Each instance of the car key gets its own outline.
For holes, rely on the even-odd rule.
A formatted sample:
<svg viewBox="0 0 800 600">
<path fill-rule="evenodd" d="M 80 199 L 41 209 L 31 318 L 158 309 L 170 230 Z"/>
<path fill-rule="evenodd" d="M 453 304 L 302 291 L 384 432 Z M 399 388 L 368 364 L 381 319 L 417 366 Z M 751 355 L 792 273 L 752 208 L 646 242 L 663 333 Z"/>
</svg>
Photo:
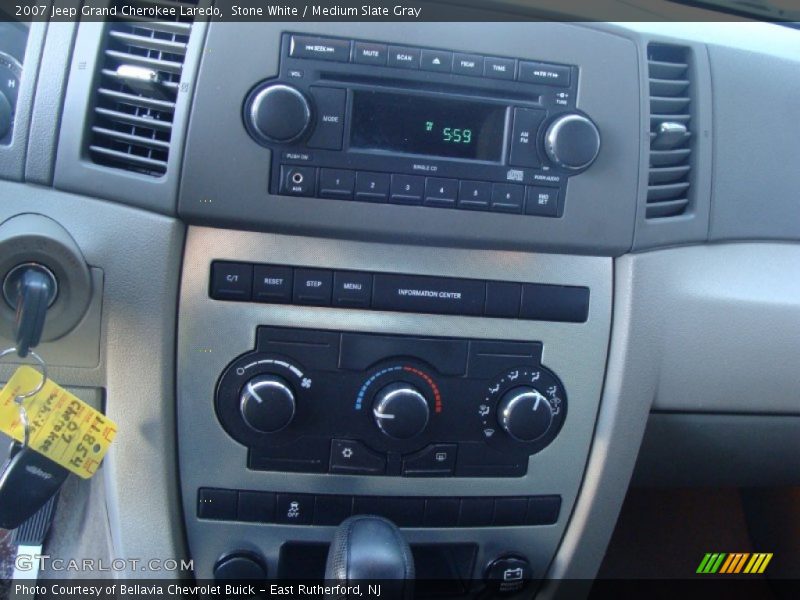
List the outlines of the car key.
<svg viewBox="0 0 800 600">
<path fill-rule="evenodd" d="M 66 469 L 38 452 L 15 441 L 10 456 L 0 472 L 0 529 L 15 529 L 33 515 L 53 497 L 58 491 L 70 472 Z"/>
<path fill-rule="evenodd" d="M 54 517 L 59 496 L 57 492 L 39 510 L 15 529 L 13 533 L 13 542 L 17 547 L 16 557 L 33 557 L 40 556 Z M 23 570 L 18 568 L 18 563 L 16 560 L 12 579 L 36 581 L 39 575 L 39 561 L 31 560 L 29 569 Z M 23 595 L 18 593 L 14 596 L 19 600 L 23 600 Z M 28 594 L 31 600 L 35 599 L 35 594 Z"/>
<path fill-rule="evenodd" d="M 52 292 L 52 281 L 41 271 L 35 268 L 30 268 L 24 272 L 17 283 L 17 300 L 14 326 L 16 349 L 20 358 L 25 358 L 31 349 L 38 345 L 41 337 Z"/>
</svg>

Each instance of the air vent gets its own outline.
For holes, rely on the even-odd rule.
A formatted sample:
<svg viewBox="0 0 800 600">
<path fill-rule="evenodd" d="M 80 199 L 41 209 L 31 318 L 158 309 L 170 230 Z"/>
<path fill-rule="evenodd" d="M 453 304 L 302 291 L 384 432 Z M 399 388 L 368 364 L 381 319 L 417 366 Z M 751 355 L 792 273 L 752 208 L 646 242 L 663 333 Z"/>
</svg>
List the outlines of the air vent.
<svg viewBox="0 0 800 600">
<path fill-rule="evenodd" d="M 690 62 L 690 50 L 684 47 L 651 43 L 648 47 L 648 60 L 650 107 L 650 137 L 649 174 L 646 213 L 648 219 L 672 217 L 684 214 L 690 205 L 692 142 Z"/>
<path fill-rule="evenodd" d="M 156 177 L 164 175 L 167 169 L 176 100 L 193 20 L 186 17 L 176 17 L 174 21 L 134 20 L 126 17 L 124 21 L 112 21 L 107 26 L 104 54 L 99 62 L 98 85 L 95 98 L 89 155 L 96 164 L 133 171 Z M 139 0 L 134 4 L 151 7 L 158 5 L 176 7 L 181 4 L 196 5 L 198 0 L 184 0 L 180 2 L 165 0 Z"/>
</svg>

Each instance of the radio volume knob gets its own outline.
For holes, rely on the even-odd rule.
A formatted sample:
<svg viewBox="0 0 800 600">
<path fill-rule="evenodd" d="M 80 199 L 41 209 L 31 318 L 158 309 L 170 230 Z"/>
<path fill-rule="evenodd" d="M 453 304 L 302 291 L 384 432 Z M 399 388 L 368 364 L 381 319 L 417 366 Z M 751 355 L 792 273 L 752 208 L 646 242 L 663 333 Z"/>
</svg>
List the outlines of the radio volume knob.
<svg viewBox="0 0 800 600">
<path fill-rule="evenodd" d="M 498 420 L 501 427 L 514 439 L 521 442 L 532 442 L 540 438 L 548 432 L 552 424 L 553 418 L 551 404 L 544 395 L 534 388 L 524 386 L 509 390 L 502 398 L 498 407 Z"/>
<path fill-rule="evenodd" d="M 250 379 L 243 387 L 240 394 L 240 410 L 243 419 L 248 426 L 261 433 L 273 433 L 284 429 L 293 419 L 296 407 L 294 394 L 291 387 L 283 378 L 269 374 L 263 374 Z"/>
<path fill-rule="evenodd" d="M 392 438 L 399 439 L 409 439 L 421 433 L 427 425 L 429 417 L 429 408 L 426 398 L 414 386 L 404 383 L 393 383 L 380 390 L 376 396 L 373 406 L 373 416 L 378 427 L 383 433 Z"/>
<path fill-rule="evenodd" d="M 561 168 L 572 171 L 579 171 L 587 168 L 595 161 L 600 149 L 600 136 L 598 128 L 589 118 L 577 113 L 572 113 L 558 116 L 549 126 L 545 134 L 544 140 L 545 152 L 552 163 Z"/>
<path fill-rule="evenodd" d="M 300 91 L 293 87 L 282 84 L 270 84 L 260 86 L 252 91 L 245 102 L 244 119 L 249 133 L 255 140 L 264 145 L 289 143 L 301 137 L 307 130 L 311 122 L 311 108 L 307 99 Z"/>
</svg>

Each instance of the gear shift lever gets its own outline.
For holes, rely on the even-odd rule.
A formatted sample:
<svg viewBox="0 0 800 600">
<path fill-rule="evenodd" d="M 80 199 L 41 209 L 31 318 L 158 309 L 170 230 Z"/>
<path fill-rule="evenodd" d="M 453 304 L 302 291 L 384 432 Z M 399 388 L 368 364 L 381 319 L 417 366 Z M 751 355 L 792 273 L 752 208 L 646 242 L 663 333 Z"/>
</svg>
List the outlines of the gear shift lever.
<svg viewBox="0 0 800 600">
<path fill-rule="evenodd" d="M 326 566 L 325 577 L 327 585 L 333 584 L 348 585 L 373 582 L 381 585 L 381 598 L 392 600 L 409 599 L 413 597 L 414 563 L 409 546 L 398 528 L 391 522 L 381 517 L 364 515 L 349 517 L 339 526 L 329 550 Z M 350 600 L 351 596 L 347 592 L 339 595 L 327 596 L 328 600 Z"/>
</svg>

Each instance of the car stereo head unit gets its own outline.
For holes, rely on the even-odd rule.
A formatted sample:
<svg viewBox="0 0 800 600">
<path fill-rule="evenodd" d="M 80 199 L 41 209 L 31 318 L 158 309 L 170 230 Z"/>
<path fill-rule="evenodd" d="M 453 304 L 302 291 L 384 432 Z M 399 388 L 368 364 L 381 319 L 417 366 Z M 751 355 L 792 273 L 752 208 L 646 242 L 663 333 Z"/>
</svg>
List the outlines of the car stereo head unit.
<svg viewBox="0 0 800 600">
<path fill-rule="evenodd" d="M 600 133 L 589 117 L 574 108 L 579 76 L 578 67 L 432 49 L 389 45 L 355 40 L 288 34 L 282 36 L 280 77 L 257 84 L 245 99 L 242 118 L 253 140 L 273 150 L 270 191 L 275 194 L 514 213 L 559 218 L 564 210 L 564 190 L 568 176 L 589 168 L 600 150 Z"/>
</svg>

